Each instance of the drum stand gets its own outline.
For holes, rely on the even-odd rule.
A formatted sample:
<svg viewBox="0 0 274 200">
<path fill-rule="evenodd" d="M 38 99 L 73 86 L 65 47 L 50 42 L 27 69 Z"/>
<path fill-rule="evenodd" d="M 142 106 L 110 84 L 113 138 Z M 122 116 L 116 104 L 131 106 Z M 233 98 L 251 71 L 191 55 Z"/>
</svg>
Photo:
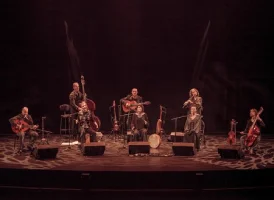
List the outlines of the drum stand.
<svg viewBox="0 0 274 200">
<path fill-rule="evenodd" d="M 172 120 L 175 120 L 175 129 L 174 138 L 175 136 L 174 141 L 175 142 L 176 142 L 176 138 L 177 126 L 177 120 L 181 118 L 188 117 L 186 116 L 182 116 L 174 118 L 170 119 Z"/>
</svg>

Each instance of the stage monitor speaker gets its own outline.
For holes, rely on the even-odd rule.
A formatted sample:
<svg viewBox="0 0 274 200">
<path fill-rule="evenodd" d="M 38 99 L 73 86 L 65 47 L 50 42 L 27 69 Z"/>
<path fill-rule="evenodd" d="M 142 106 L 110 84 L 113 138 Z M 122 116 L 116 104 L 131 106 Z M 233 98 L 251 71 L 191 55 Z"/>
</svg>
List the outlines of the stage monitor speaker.
<svg viewBox="0 0 274 200">
<path fill-rule="evenodd" d="M 195 155 L 196 151 L 194 147 L 194 143 L 188 143 L 178 142 L 174 142 L 172 146 L 173 152 L 175 156 L 191 156 Z"/>
<path fill-rule="evenodd" d="M 239 145 L 223 145 L 218 147 L 218 152 L 221 157 L 221 158 L 226 159 L 239 159 L 244 158 L 244 154 Z"/>
<path fill-rule="evenodd" d="M 100 156 L 104 154 L 105 148 L 105 143 L 103 142 L 90 142 L 92 143 L 84 144 L 82 146 L 82 154 L 85 156 Z"/>
<path fill-rule="evenodd" d="M 171 135 L 171 142 L 183 142 L 184 137 L 184 133 L 182 132 L 176 132 L 176 138 L 175 136 L 175 132 L 171 132 L 170 137 Z"/>
<path fill-rule="evenodd" d="M 130 155 L 135 154 L 141 153 L 145 154 L 149 154 L 150 152 L 150 146 L 149 142 L 129 142 L 128 145 L 129 149 L 129 153 Z"/>
<path fill-rule="evenodd" d="M 55 159 L 57 154 L 59 150 L 59 145 L 37 145 L 39 146 L 35 147 L 32 153 L 33 156 L 37 159 Z"/>
</svg>

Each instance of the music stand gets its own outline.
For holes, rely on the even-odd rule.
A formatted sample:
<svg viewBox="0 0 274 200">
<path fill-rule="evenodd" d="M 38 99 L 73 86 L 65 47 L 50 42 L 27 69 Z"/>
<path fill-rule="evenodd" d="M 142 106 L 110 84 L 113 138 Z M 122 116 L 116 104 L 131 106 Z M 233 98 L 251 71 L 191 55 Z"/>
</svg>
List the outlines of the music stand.
<svg viewBox="0 0 274 200">
<path fill-rule="evenodd" d="M 44 132 L 51 133 L 49 131 L 45 131 L 44 128 L 44 121 L 46 118 L 47 117 L 42 117 L 42 138 L 40 143 L 38 144 L 41 145 L 49 145 L 49 144 L 48 140 L 44 137 Z"/>
<path fill-rule="evenodd" d="M 175 135 L 174 142 L 176 142 L 176 138 L 177 126 L 177 120 L 181 118 L 187 117 L 185 114 L 184 116 L 176 117 L 171 119 L 171 120 L 175 120 L 175 132 L 174 137 Z"/>
</svg>

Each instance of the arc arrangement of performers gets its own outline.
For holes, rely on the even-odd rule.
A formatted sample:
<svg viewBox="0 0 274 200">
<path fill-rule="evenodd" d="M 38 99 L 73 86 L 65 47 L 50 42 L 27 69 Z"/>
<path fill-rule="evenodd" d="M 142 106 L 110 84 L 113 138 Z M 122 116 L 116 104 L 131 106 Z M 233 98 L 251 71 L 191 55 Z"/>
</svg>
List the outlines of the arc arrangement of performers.
<svg viewBox="0 0 274 200">
<path fill-rule="evenodd" d="M 160 106 L 160 115 L 156 125 L 156 133 L 151 134 L 148 138 L 148 129 L 150 125 L 148 114 L 144 110 L 144 106 L 151 105 L 150 101 L 143 101 L 143 97 L 139 96 L 137 88 L 133 88 L 130 94 L 125 97 L 120 99 L 119 108 L 119 113 L 117 118 L 116 102 L 114 100 L 111 107 L 113 114 L 112 121 L 113 125 L 112 129 L 112 133 L 116 134 L 126 132 L 128 137 L 128 141 L 149 141 L 151 148 L 157 148 L 160 146 L 164 132 L 165 116 L 167 112 L 165 107 Z M 95 115 L 96 106 L 95 102 L 88 98 L 85 89 L 85 83 L 84 76 L 81 76 L 82 93 L 78 82 L 73 83 L 73 90 L 69 96 L 69 104 L 61 105 L 59 108 L 70 113 L 66 115 L 70 118 L 69 129 L 78 136 L 78 141 L 80 145 L 92 142 L 97 142 L 96 133 L 100 130 L 101 124 L 99 117 Z M 194 143 L 194 147 L 198 150 L 200 150 L 202 139 L 205 143 L 204 134 L 205 123 L 202 118 L 203 106 L 203 100 L 196 88 L 192 88 L 189 92 L 189 99 L 183 103 L 183 108 L 187 109 L 187 114 L 183 132 L 183 142 L 188 143 Z M 44 134 L 44 129 L 38 129 L 39 125 L 35 125 L 31 116 L 28 112 L 28 107 L 23 107 L 21 113 L 9 119 L 13 131 L 20 139 L 20 146 L 18 152 L 22 152 L 25 148 L 24 142 L 25 134 L 29 134 L 31 138 L 27 147 L 29 150 L 33 150 L 40 131 Z M 240 132 L 241 136 L 240 143 L 242 150 L 247 151 L 251 154 L 255 153 L 258 145 L 261 139 L 261 128 L 266 125 L 260 117 L 263 110 L 262 106 L 259 111 L 253 108 L 250 111 L 250 118 L 247 122 L 245 130 Z M 236 120 L 232 119 L 230 130 L 228 134 L 227 141 L 229 145 L 236 145 Z"/>
</svg>

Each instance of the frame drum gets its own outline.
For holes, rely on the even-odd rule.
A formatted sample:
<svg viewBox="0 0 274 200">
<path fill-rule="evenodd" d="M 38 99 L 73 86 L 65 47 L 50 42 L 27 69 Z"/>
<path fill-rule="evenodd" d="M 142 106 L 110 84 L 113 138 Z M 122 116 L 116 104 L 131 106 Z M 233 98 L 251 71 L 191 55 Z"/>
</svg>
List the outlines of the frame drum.
<svg viewBox="0 0 274 200">
<path fill-rule="evenodd" d="M 156 148 L 154 149 L 158 148 L 161 142 L 161 137 L 157 134 L 154 134 L 150 135 L 150 136 L 148 140 L 149 143 L 151 148 Z"/>
</svg>

